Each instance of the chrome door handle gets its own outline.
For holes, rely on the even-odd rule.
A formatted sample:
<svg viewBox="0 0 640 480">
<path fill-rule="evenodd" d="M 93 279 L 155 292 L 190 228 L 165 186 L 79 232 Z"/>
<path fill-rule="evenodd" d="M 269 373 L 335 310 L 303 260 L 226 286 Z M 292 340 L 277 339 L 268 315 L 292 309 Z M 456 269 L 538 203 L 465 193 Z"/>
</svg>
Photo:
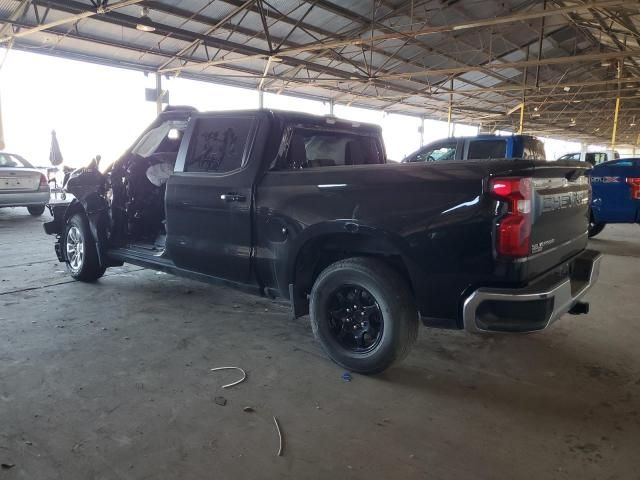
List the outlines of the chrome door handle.
<svg viewBox="0 0 640 480">
<path fill-rule="evenodd" d="M 230 193 L 220 195 L 220 199 L 226 202 L 245 202 L 246 200 L 246 196 L 232 192 Z"/>
</svg>

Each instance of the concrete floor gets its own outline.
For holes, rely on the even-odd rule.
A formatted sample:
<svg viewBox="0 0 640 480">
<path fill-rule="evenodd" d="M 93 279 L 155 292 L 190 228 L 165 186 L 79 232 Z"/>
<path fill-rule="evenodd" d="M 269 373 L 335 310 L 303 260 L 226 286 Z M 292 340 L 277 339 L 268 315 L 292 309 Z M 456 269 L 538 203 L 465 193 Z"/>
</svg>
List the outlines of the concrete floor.
<svg viewBox="0 0 640 480">
<path fill-rule="evenodd" d="M 89 285 L 71 281 L 53 255 L 52 240 L 40 229 L 45 218 L 31 218 L 24 209 L 0 209 L 0 463 L 15 464 L 12 469 L 0 469 L 0 479 L 256 479 L 260 478 L 547 479 L 640 479 L 640 288 L 640 226 L 609 226 L 591 245 L 606 253 L 599 284 L 589 295 L 593 311 L 589 316 L 567 317 L 545 333 L 520 336 L 472 336 L 466 333 L 422 329 L 417 346 L 403 364 L 377 377 L 354 376 L 350 384 L 341 380 L 342 370 L 327 360 L 313 340 L 306 318 L 292 323 L 283 306 L 228 290 L 129 267 L 110 270 L 100 283 Z M 247 382 L 225 391 L 219 388 L 235 374 L 209 371 L 210 367 L 240 365 L 249 372 Z M 277 440 L 272 416 L 278 416 L 285 436 L 284 456 L 276 458 Z M 213 402 L 216 395 L 228 399 L 224 407 Z M 254 407 L 255 413 L 243 412 L 244 406 Z"/>
</svg>

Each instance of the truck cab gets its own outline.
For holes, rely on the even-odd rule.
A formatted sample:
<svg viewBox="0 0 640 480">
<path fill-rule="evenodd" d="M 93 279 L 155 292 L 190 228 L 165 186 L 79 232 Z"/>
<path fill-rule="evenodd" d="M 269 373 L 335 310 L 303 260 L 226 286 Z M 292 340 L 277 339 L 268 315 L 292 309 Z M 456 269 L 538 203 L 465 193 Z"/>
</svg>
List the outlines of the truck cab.
<svg viewBox="0 0 640 480">
<path fill-rule="evenodd" d="M 502 159 L 546 160 L 544 145 L 540 140 L 532 136 L 524 135 L 501 136 L 493 135 L 481 135 L 473 137 L 452 137 L 431 142 L 405 158 L 402 163 L 438 162 L 442 161 L 465 160 Z"/>
</svg>

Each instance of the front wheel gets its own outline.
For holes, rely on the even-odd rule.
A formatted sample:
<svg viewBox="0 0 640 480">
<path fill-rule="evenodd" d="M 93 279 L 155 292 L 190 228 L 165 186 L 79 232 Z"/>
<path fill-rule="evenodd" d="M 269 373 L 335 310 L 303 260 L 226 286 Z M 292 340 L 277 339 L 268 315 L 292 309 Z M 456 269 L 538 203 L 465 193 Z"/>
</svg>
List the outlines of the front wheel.
<svg viewBox="0 0 640 480">
<path fill-rule="evenodd" d="M 27 208 L 30 215 L 35 216 L 40 216 L 44 213 L 45 209 L 45 205 L 36 205 L 34 206 L 28 206 Z"/>
<path fill-rule="evenodd" d="M 65 229 L 64 242 L 64 251 L 68 270 L 73 278 L 85 282 L 94 282 L 104 274 L 105 268 L 100 266 L 96 244 L 91 233 L 86 217 L 79 213 L 72 216 L 68 221 Z"/>
<path fill-rule="evenodd" d="M 405 358 L 417 338 L 418 326 L 418 312 L 406 281 L 394 270 L 381 261 L 367 258 L 351 258 L 334 263 L 321 272 L 313 287 L 311 294 L 310 313 L 313 332 L 331 359 L 348 370 L 365 374 L 379 373 Z"/>
</svg>

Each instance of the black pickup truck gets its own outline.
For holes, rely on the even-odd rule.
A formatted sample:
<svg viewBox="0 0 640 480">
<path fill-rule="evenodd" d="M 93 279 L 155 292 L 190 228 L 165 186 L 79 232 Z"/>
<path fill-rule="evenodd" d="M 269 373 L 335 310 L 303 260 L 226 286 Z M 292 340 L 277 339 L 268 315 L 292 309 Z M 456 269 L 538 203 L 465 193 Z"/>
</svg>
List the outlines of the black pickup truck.
<svg viewBox="0 0 640 480">
<path fill-rule="evenodd" d="M 55 252 L 76 280 L 95 281 L 109 268 L 126 262 L 196 279 L 220 283 L 290 302 L 293 318 L 310 314 L 312 330 L 334 362 L 362 374 L 380 372 L 405 356 L 416 339 L 420 318 L 427 325 L 481 332 L 525 332 L 542 330 L 565 313 L 586 313 L 589 305 L 579 300 L 598 276 L 600 254 L 586 249 L 590 198 L 588 163 L 493 160 L 408 164 L 387 164 L 380 129 L 375 126 L 289 112 L 259 111 L 204 113 L 185 107 L 165 110 L 122 157 L 102 174 L 95 165 L 75 171 L 65 187 L 76 198 L 68 204 L 49 206 L 54 219 L 45 225 L 45 232 L 56 236 Z"/>
</svg>

